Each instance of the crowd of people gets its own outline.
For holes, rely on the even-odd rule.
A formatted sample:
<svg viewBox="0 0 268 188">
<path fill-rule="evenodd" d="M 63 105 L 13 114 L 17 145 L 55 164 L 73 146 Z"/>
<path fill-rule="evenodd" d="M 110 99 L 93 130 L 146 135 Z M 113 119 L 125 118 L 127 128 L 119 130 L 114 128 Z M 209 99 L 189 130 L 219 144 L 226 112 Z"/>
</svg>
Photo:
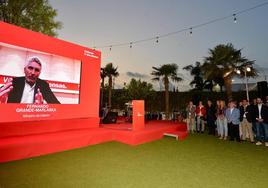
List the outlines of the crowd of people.
<svg viewBox="0 0 268 188">
<path fill-rule="evenodd" d="M 204 133 L 207 129 L 209 134 L 214 135 L 223 140 L 228 140 L 240 142 L 248 141 L 257 145 L 261 145 L 263 144 L 268 147 L 268 95 L 264 101 L 260 98 L 254 99 L 251 103 L 245 99 L 239 102 L 231 100 L 227 103 L 223 100 L 217 100 L 215 104 L 210 100 L 208 100 L 205 106 L 201 100 L 197 105 L 194 105 L 192 101 L 190 101 L 186 108 L 186 115 L 187 129 L 189 133 Z"/>
</svg>

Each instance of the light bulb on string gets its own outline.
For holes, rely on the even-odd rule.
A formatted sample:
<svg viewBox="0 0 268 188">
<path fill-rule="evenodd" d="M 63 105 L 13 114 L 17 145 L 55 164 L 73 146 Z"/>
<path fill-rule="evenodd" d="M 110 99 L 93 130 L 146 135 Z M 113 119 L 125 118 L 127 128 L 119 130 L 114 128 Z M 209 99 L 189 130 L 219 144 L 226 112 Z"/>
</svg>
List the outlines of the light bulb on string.
<svg viewBox="0 0 268 188">
<path fill-rule="evenodd" d="M 190 26 L 192 27 L 187 27 L 167 33 L 159 35 L 161 36 L 155 36 L 155 35 L 152 37 L 136 40 L 134 42 L 124 43 L 117 43 L 119 44 L 114 43 L 114 46 L 125 46 L 129 45 L 130 48 L 133 48 L 133 44 L 140 43 L 144 42 L 151 41 L 158 43 L 159 43 L 159 39 L 160 37 L 162 38 L 167 37 L 173 35 L 177 35 L 177 34 L 185 32 L 187 35 L 188 31 L 191 36 L 193 33 L 193 29 L 194 29 L 206 26 L 223 20 L 232 19 L 234 23 L 237 23 L 237 16 L 256 9 L 262 7 L 266 5 L 268 5 L 268 2 L 263 2 L 265 3 L 257 4 L 256 6 L 250 7 L 246 9 L 240 10 L 235 13 L 226 15 L 227 16 L 220 17 L 203 22 L 195 25 Z M 106 48 L 106 49 L 110 48 L 111 50 L 110 46 L 104 46 L 104 47 L 100 46 L 99 45 L 98 49 Z M 96 47 L 93 48 L 96 50 Z"/>
<path fill-rule="evenodd" d="M 236 14 L 233 14 L 233 19 L 234 23 L 238 23 L 237 22 Z"/>
<path fill-rule="evenodd" d="M 112 46 L 110 46 L 109 48 L 110 52 L 112 50 Z"/>
</svg>

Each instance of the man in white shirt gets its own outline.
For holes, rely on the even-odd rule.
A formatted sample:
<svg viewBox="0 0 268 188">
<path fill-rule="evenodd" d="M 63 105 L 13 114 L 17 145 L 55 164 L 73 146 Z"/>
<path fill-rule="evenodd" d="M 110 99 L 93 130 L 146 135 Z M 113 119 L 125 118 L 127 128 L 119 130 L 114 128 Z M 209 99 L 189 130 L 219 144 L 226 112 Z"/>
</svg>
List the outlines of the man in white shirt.
<svg viewBox="0 0 268 188">
<path fill-rule="evenodd" d="M 58 104 L 59 102 L 51 90 L 48 83 L 46 81 L 39 79 L 39 76 L 41 72 L 42 66 L 40 59 L 37 57 L 33 57 L 28 60 L 26 66 L 25 64 L 24 70 L 25 76 L 23 77 L 17 77 L 12 79 L 1 88 L 0 89 L 0 102 L 3 103 L 29 103 L 42 104 L 45 102 L 49 103 Z"/>
</svg>

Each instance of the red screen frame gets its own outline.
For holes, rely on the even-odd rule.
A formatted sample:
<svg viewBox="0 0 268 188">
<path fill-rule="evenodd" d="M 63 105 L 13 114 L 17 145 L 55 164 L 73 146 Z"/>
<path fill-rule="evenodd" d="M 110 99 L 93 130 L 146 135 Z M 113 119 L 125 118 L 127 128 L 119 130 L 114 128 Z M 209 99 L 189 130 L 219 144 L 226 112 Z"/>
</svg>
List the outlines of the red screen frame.
<svg viewBox="0 0 268 188">
<path fill-rule="evenodd" d="M 55 108 L 56 112 L 51 113 L 49 117 L 43 117 L 23 118 L 21 113 L 16 113 L 16 108 L 25 108 L 27 104 L 0 104 L 0 123 L 9 122 L 34 121 L 39 120 L 56 120 L 65 119 L 88 118 L 98 118 L 99 113 L 100 79 L 101 52 L 99 51 L 78 45 L 45 35 L 12 25 L 0 21 L 0 42 L 31 49 L 75 59 L 81 60 L 82 64 L 80 88 L 80 104 L 49 104 L 49 108 Z"/>
</svg>

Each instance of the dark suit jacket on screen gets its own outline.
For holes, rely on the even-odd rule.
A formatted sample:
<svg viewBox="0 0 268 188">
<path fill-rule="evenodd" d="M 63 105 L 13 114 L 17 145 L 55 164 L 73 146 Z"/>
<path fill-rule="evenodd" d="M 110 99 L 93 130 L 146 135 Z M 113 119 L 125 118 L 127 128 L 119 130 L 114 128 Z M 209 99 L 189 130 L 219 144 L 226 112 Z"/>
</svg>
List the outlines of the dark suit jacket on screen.
<svg viewBox="0 0 268 188">
<path fill-rule="evenodd" d="M 17 78 L 13 78 L 13 89 L 9 94 L 7 103 L 20 103 L 22 97 L 25 84 L 25 77 L 15 77 Z M 54 104 L 58 104 L 60 103 L 55 96 L 51 90 L 48 83 L 45 81 L 38 78 L 36 82 L 36 83 L 34 91 L 34 97 L 37 92 L 38 88 L 39 88 L 41 93 L 42 93 L 44 99 L 47 103 Z M 34 99 L 33 100 L 34 102 Z"/>
</svg>

